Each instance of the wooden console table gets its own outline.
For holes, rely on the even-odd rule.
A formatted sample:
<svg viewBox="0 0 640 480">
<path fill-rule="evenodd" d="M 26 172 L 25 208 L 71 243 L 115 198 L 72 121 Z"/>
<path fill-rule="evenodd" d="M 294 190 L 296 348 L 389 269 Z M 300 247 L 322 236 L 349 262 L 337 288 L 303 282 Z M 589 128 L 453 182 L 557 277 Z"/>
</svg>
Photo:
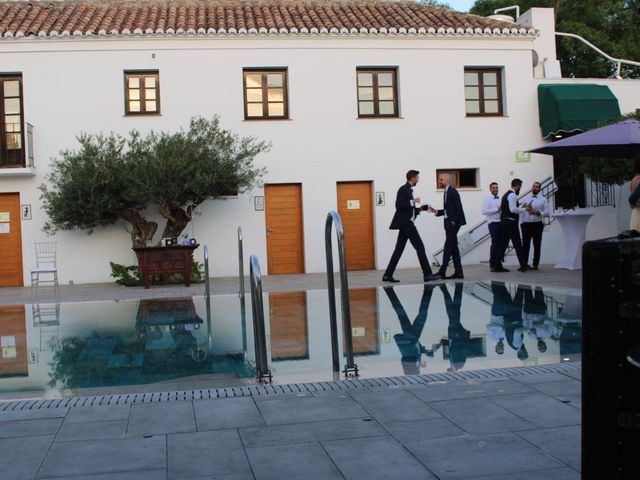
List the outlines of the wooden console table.
<svg viewBox="0 0 640 480">
<path fill-rule="evenodd" d="M 140 271 L 144 284 L 145 289 L 149 288 L 151 274 L 183 273 L 184 277 L 184 282 L 185 286 L 190 286 L 190 278 L 192 270 L 193 252 L 200 244 L 184 246 L 179 245 L 163 247 L 134 247 L 133 249 L 136 253 Z"/>
</svg>

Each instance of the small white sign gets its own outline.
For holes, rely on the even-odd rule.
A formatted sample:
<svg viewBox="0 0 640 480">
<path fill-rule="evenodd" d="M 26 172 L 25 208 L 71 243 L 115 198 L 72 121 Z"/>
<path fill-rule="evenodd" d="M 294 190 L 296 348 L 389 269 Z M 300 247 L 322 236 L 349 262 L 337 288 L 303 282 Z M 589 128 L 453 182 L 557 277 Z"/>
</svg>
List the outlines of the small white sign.
<svg viewBox="0 0 640 480">
<path fill-rule="evenodd" d="M 386 328 L 382 330 L 383 336 L 383 343 L 387 344 L 390 343 L 391 339 L 391 333 L 389 328 Z"/>
<path fill-rule="evenodd" d="M 28 363 L 31 364 L 37 364 L 38 362 L 38 349 L 36 348 L 29 348 L 28 351 Z"/>
<path fill-rule="evenodd" d="M 360 209 L 360 200 L 347 200 L 347 209 Z"/>
<path fill-rule="evenodd" d="M 352 327 L 352 336 L 355 337 L 361 337 L 365 336 L 365 328 L 363 327 Z"/>
<path fill-rule="evenodd" d="M 264 197 L 262 196 L 255 196 L 254 199 L 254 210 L 257 211 L 263 211 L 264 209 Z"/>
<path fill-rule="evenodd" d="M 10 222 L 10 212 L 0 212 L 0 222 Z"/>
<path fill-rule="evenodd" d="M 377 207 L 381 207 L 385 206 L 385 193 L 383 192 L 376 192 L 375 196 L 376 200 L 376 205 Z"/>
<path fill-rule="evenodd" d="M 32 218 L 32 209 L 30 204 L 24 204 L 20 206 L 21 210 L 21 219 L 24 220 L 31 220 Z"/>
<path fill-rule="evenodd" d="M 10 232 L 10 224 L 8 223 L 0 223 L 0 234 L 9 234 Z"/>
<path fill-rule="evenodd" d="M 532 156 L 530 152 L 518 151 L 516 151 L 516 163 L 531 163 Z"/>
</svg>

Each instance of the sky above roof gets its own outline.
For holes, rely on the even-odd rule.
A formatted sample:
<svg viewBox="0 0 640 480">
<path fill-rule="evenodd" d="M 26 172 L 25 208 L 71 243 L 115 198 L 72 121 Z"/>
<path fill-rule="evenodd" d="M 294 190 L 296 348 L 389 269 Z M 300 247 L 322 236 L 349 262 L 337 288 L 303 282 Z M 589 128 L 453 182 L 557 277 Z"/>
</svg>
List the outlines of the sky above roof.
<svg viewBox="0 0 640 480">
<path fill-rule="evenodd" d="M 475 0 L 444 0 L 443 3 L 447 3 L 452 9 L 462 12 L 467 12 L 475 2 Z"/>
</svg>

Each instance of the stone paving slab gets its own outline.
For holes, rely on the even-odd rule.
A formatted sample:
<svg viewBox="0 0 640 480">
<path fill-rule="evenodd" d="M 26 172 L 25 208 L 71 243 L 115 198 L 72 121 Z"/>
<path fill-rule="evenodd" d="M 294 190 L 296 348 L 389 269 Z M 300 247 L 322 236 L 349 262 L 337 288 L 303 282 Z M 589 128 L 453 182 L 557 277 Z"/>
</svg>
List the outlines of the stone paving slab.
<svg viewBox="0 0 640 480">
<path fill-rule="evenodd" d="M 277 446 L 247 448 L 246 451 L 253 469 L 256 480 L 336 480 L 344 478 L 320 444 L 316 443 L 309 444 Z"/>
<path fill-rule="evenodd" d="M 562 462 L 542 452 L 526 441 L 514 434 L 515 433 L 496 433 L 476 436 L 468 435 L 426 441 L 407 445 L 408 449 L 425 465 L 442 480 L 453 479 L 467 479 L 483 475 L 490 476 L 521 472 L 523 468 L 536 469 L 541 469 L 565 466 Z"/>
<path fill-rule="evenodd" d="M 581 415 L 579 410 L 560 401 L 543 394 L 532 393 L 496 397 L 491 399 L 491 401 L 519 416 L 539 427 L 545 427 L 569 425 L 577 425 L 581 423 Z"/>
<path fill-rule="evenodd" d="M 197 427 L 198 431 L 248 427 L 253 426 L 264 425 L 264 421 L 252 397 L 245 397 L 243 398 L 235 398 L 208 400 L 199 400 L 193 402 Z"/>
<path fill-rule="evenodd" d="M 473 480 L 542 480 L 580 480 L 580 473 L 568 467 L 559 468 L 529 471 L 486 477 L 474 477 Z M 527 468 L 526 464 L 523 468 Z"/>
<path fill-rule="evenodd" d="M 541 429 L 523 432 L 518 432 L 518 435 L 527 440 L 541 449 L 572 467 L 576 469 L 581 469 L 581 452 L 580 448 L 581 436 L 581 431 L 580 426 L 570 426 Z"/>
<path fill-rule="evenodd" d="M 391 424 L 399 421 L 418 420 L 437 418 L 442 416 L 437 411 L 426 405 L 406 391 L 395 389 L 387 389 L 366 393 L 350 393 L 350 396 L 364 408 L 364 410 L 383 425 Z"/>
<path fill-rule="evenodd" d="M 0 438 L 5 438 L 25 436 L 46 435 L 51 435 L 56 434 L 63 420 L 62 418 L 47 418 L 43 419 L 18 420 L 2 422 L 0 425 Z"/>
<path fill-rule="evenodd" d="M 531 386 L 541 392 L 554 397 L 560 400 L 564 400 L 569 401 L 575 398 L 574 395 L 581 395 L 581 382 L 577 380 L 569 380 L 569 381 L 546 383 L 540 383 Z"/>
<path fill-rule="evenodd" d="M 149 290 L 142 287 L 125 287 L 112 283 L 94 283 L 90 284 L 60 285 L 60 295 L 54 297 L 52 290 L 42 291 L 37 298 L 40 302 L 52 301 L 68 302 L 154 298 L 181 297 L 195 295 L 204 295 L 204 284 L 192 284 L 189 288 L 182 285 L 152 286 Z M 493 280 L 507 282 L 532 284 L 559 288 L 579 295 L 582 284 L 582 272 L 556 269 L 551 265 L 542 265 L 539 271 L 522 273 L 513 269 L 509 273 L 491 274 L 487 265 L 464 265 L 465 281 L 488 281 Z M 292 275 L 264 275 L 263 280 L 263 288 L 265 292 L 290 291 L 316 289 L 327 289 L 326 273 L 308 273 Z M 388 284 L 381 282 L 383 271 L 379 270 L 349 271 L 349 284 L 351 288 L 383 286 Z M 2 287 L 0 291 L 0 305 L 28 304 L 34 302 L 30 287 Z M 239 287 L 238 277 L 211 277 L 210 282 L 211 292 L 215 294 L 237 294 Z M 416 268 L 397 270 L 394 276 L 401 281 L 400 285 L 422 283 L 422 271 Z M 249 293 L 250 283 L 245 277 L 245 291 Z M 339 286 L 339 279 L 336 273 L 335 284 Z"/>
<path fill-rule="evenodd" d="M 492 381 L 466 381 L 445 383 L 440 385 L 436 384 L 429 386 L 415 386 L 406 390 L 422 401 L 427 403 L 429 402 L 451 400 L 486 397 L 491 396 L 522 393 L 535 392 L 533 389 L 521 383 L 510 380 L 501 379 Z"/>
<path fill-rule="evenodd" d="M 368 413 L 364 410 L 353 400 L 346 395 L 332 395 L 317 397 L 291 397 L 265 402 L 257 403 L 263 417 L 268 425 L 303 423 L 314 421 L 322 421 L 369 417 Z"/>
<path fill-rule="evenodd" d="M 128 420 L 130 415 L 131 405 L 116 405 L 114 406 L 106 406 L 84 407 L 74 408 L 70 410 L 65 419 L 65 423 L 80 423 L 90 421 L 105 421 Z"/>
<path fill-rule="evenodd" d="M 132 472 L 116 473 L 112 473 L 86 476 L 86 475 L 67 477 L 56 477 L 56 480 L 166 480 L 166 473 L 165 468 L 161 470 L 149 470 Z"/>
<path fill-rule="evenodd" d="M 321 442 L 326 451 L 347 480 L 365 480 L 412 479 L 412 478 L 425 480 L 436 479 L 417 459 L 406 450 L 391 436 L 382 437 Z"/>
<path fill-rule="evenodd" d="M 413 443 L 440 438 L 459 436 L 465 433 L 463 430 L 446 418 L 434 418 L 436 419 L 412 421 L 397 422 L 385 427 L 400 443 L 404 444 Z"/>
<path fill-rule="evenodd" d="M 31 480 L 35 478 L 37 471 L 46 455 L 48 450 L 54 439 L 54 435 L 48 435 L 44 436 L 36 436 L 12 438 L 0 439 L 0 471 L 3 478 L 14 480 Z"/>
<path fill-rule="evenodd" d="M 128 420 L 114 420 L 112 421 L 101 421 L 76 423 L 65 421 L 57 436 L 56 441 L 66 441 L 89 440 L 93 440 L 111 438 L 123 438 L 126 436 Z"/>
<path fill-rule="evenodd" d="M 127 435 L 131 437 L 172 433 L 192 432 L 196 431 L 196 424 L 192 402 L 162 402 L 164 403 L 146 404 L 137 404 L 132 406 Z"/>
<path fill-rule="evenodd" d="M 41 409 L 11 410 L 7 411 L 0 411 L 0 422 L 19 420 L 27 420 L 51 418 L 64 418 L 70 410 L 67 408 L 50 408 L 52 409 L 43 408 Z"/>
<path fill-rule="evenodd" d="M 63 442 L 54 443 L 48 453 L 37 478 L 42 478 L 59 476 L 86 475 L 105 473 L 125 472 L 139 470 L 156 470 L 165 468 L 166 462 L 166 441 L 163 435 L 149 438 L 134 438 Z"/>
</svg>

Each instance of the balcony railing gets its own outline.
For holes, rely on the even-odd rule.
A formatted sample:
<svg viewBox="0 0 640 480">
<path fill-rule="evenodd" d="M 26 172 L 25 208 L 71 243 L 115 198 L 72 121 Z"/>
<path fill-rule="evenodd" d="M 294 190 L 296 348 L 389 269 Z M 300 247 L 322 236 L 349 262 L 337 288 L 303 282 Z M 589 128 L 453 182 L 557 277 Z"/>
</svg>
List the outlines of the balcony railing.
<svg viewBox="0 0 640 480">
<path fill-rule="evenodd" d="M 587 182 L 587 189 L 590 199 L 589 206 L 594 207 L 610 206 L 615 207 L 616 205 L 616 189 L 615 185 L 592 181 L 588 179 Z"/>
</svg>

